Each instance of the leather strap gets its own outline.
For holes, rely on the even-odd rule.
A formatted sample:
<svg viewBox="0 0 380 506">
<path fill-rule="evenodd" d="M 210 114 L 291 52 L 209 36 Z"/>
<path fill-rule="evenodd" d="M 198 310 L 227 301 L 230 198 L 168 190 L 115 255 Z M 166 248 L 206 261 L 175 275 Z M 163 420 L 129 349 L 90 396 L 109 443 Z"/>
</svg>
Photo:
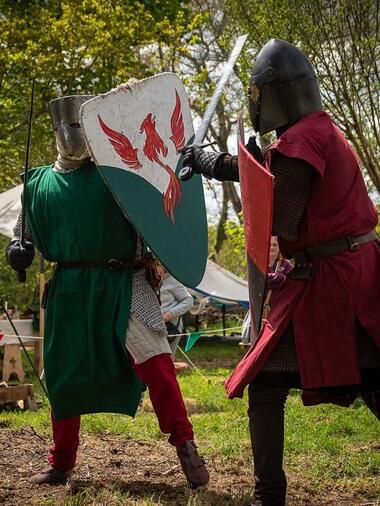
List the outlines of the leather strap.
<svg viewBox="0 0 380 506">
<path fill-rule="evenodd" d="M 308 247 L 301 251 L 295 253 L 294 258 L 296 263 L 308 262 L 312 262 L 319 258 L 335 255 L 347 251 L 357 251 L 360 247 L 360 245 L 374 240 L 378 240 L 378 236 L 374 230 L 366 234 L 358 236 L 346 236 L 338 238 L 322 243 L 317 246 Z"/>
<path fill-rule="evenodd" d="M 126 262 L 119 260 L 115 259 L 111 259 L 107 261 L 79 262 L 57 262 L 57 268 L 71 269 L 80 268 L 93 268 L 102 267 L 107 269 L 111 271 L 119 271 L 124 270 L 131 267 L 136 270 L 141 269 L 145 267 L 145 261 L 138 261 Z"/>
</svg>

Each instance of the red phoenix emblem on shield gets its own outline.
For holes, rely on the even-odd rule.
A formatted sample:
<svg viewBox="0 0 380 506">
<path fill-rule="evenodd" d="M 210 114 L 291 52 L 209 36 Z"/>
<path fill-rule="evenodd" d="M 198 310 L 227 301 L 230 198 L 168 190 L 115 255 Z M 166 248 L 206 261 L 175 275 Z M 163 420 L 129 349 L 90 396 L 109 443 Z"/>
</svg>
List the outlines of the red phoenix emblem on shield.
<svg viewBox="0 0 380 506">
<path fill-rule="evenodd" d="M 161 167 L 169 176 L 169 182 L 167 187 L 163 194 L 163 205 L 166 216 L 175 224 L 174 213 L 175 206 L 181 204 L 182 196 L 182 189 L 179 180 L 174 171 L 165 161 L 168 154 L 168 148 L 164 141 L 157 131 L 155 118 L 152 113 L 148 113 L 141 123 L 139 131 L 141 134 L 145 134 L 145 141 L 143 149 L 143 154 L 147 159 Z M 122 133 L 114 130 L 106 124 L 98 114 L 99 125 L 108 138 L 111 144 L 120 158 L 129 168 L 137 171 L 141 169 L 142 165 L 138 157 L 138 148 L 134 148 L 129 139 Z M 185 145 L 185 139 L 184 126 L 181 107 L 181 102 L 177 90 L 175 90 L 175 103 L 171 118 L 171 134 L 170 139 L 173 143 L 178 154 Z"/>
</svg>

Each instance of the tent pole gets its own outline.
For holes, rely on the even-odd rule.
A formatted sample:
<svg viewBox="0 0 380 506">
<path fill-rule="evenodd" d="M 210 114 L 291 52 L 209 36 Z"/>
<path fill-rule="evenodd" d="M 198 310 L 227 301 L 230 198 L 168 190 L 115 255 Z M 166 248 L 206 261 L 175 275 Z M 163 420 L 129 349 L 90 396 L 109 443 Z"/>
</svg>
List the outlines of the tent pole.
<svg viewBox="0 0 380 506">
<path fill-rule="evenodd" d="M 223 331 L 223 335 L 225 338 L 226 334 L 226 308 L 224 304 L 222 306 L 222 313 Z"/>
</svg>

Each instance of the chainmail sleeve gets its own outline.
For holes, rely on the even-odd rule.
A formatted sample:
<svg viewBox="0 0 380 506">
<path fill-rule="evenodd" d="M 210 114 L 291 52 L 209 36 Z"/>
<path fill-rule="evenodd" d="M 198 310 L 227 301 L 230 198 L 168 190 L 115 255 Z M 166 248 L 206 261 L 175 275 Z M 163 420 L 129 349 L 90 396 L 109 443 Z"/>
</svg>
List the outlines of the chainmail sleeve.
<svg viewBox="0 0 380 506">
<path fill-rule="evenodd" d="M 296 158 L 292 158 L 285 156 L 275 151 L 270 169 L 275 178 L 274 193 L 273 230 L 273 235 L 277 235 L 289 241 L 295 241 L 298 237 L 298 229 L 304 214 L 310 194 L 313 175 L 314 170 L 312 166 L 303 160 Z"/>
<path fill-rule="evenodd" d="M 14 236 L 14 238 L 19 239 L 21 239 L 22 224 L 23 214 L 23 210 L 20 211 L 16 224 L 13 230 Z M 26 222 L 25 225 L 25 240 L 29 242 L 33 242 L 32 236 L 28 228 Z"/>
</svg>

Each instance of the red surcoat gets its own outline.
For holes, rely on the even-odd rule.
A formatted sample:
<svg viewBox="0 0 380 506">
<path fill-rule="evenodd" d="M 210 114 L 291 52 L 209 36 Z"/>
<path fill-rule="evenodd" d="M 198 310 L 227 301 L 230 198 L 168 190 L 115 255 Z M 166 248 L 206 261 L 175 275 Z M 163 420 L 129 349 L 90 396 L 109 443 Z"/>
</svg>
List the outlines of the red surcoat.
<svg viewBox="0 0 380 506">
<path fill-rule="evenodd" d="M 292 322 L 294 330 L 294 338 L 302 388 L 313 388 L 353 384 L 361 382 L 356 347 L 355 318 L 361 323 L 380 349 L 380 248 L 378 242 L 373 241 L 363 245 L 356 251 L 347 251 L 337 255 L 318 259 L 314 263 L 312 279 L 307 281 L 285 280 L 256 344 L 241 361 L 226 383 L 229 397 L 241 397 L 245 386 L 253 380 L 270 355 L 287 326 Z M 279 241 L 282 254 L 289 258 L 297 251 L 338 237 L 362 235 L 374 229 L 378 220 L 377 210 L 368 196 L 356 154 L 329 116 L 323 112 L 315 112 L 302 119 L 280 136 L 271 148 L 268 160 L 268 169 L 274 152 L 278 151 L 286 156 L 301 159 L 309 163 L 315 170 L 311 193 L 299 231 L 298 241 L 293 242 Z"/>
</svg>

